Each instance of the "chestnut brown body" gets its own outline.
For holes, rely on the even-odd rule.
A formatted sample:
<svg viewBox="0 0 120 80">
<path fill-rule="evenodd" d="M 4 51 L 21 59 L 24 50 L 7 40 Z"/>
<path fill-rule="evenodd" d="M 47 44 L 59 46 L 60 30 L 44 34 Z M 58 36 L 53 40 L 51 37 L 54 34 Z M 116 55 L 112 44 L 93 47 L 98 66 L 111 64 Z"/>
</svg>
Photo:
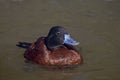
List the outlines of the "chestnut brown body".
<svg viewBox="0 0 120 80">
<path fill-rule="evenodd" d="M 45 44 L 45 37 L 42 37 L 40 38 L 34 43 L 25 51 L 24 56 L 26 59 L 42 65 L 47 66 L 63 66 L 76 65 L 82 63 L 83 59 L 81 55 L 75 50 L 66 48 L 67 47 L 61 47 L 51 50 L 48 49 Z"/>
</svg>

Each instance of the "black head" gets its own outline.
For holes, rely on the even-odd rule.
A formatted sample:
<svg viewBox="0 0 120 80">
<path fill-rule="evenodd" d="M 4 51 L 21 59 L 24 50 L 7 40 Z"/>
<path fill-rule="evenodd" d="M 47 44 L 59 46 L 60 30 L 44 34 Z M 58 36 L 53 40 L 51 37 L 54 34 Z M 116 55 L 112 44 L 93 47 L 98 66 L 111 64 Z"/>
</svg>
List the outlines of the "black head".
<svg viewBox="0 0 120 80">
<path fill-rule="evenodd" d="M 63 43 L 64 45 L 64 34 L 67 34 L 67 31 L 65 30 L 66 29 L 60 26 L 55 26 L 51 28 L 48 34 L 48 35 L 45 40 L 46 42 L 47 47 L 50 49 L 55 48 L 62 45 Z"/>
<path fill-rule="evenodd" d="M 72 43 L 71 45 L 74 43 L 72 42 L 76 43 L 73 41 L 74 40 L 70 38 L 70 34 L 68 33 L 66 29 L 60 26 L 55 26 L 51 28 L 48 34 L 48 35 L 45 40 L 46 45 L 48 49 L 52 49 L 56 48 L 60 46 L 63 46 L 63 44 L 67 44 Z"/>
</svg>

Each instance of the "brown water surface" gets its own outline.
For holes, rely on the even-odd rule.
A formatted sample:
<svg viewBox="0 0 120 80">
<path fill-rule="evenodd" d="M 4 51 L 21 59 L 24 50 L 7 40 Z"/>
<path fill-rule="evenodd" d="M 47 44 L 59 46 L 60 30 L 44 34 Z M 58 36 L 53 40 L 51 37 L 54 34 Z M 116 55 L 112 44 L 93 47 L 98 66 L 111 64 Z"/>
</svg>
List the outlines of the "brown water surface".
<svg viewBox="0 0 120 80">
<path fill-rule="evenodd" d="M 0 0 L 0 80 L 120 80 L 120 0 Z M 59 70 L 52 70 L 44 69 L 39 66 L 35 64 L 28 64 L 24 62 L 23 54 L 25 50 L 20 48 L 16 47 L 16 43 L 19 41 L 34 42 L 38 37 L 47 35 L 49 29 L 55 25 L 59 25 L 63 26 L 68 29 L 68 30 L 72 35 L 73 37 L 79 41 L 80 41 L 80 45 L 76 47 L 81 53 L 83 55 L 84 59 L 84 64 L 78 67 L 73 69 Z M 80 51 L 81 49 L 82 47 L 82 51 Z"/>
</svg>

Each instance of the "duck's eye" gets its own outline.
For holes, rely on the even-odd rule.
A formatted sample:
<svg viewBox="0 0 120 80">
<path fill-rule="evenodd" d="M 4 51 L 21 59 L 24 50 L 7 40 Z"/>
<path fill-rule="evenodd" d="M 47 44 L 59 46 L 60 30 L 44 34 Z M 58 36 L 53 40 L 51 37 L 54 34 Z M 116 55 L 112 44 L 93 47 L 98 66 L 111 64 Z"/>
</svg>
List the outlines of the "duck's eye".
<svg viewBox="0 0 120 80">
<path fill-rule="evenodd" d="M 60 33 L 61 32 L 57 32 L 56 35 L 59 35 Z"/>
</svg>

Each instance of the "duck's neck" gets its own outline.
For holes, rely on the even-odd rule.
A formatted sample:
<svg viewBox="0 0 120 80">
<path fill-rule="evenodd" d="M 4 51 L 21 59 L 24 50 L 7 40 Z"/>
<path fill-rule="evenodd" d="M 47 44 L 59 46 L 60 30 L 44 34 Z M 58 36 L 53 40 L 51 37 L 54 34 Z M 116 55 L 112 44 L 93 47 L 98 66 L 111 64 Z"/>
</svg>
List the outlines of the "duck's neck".
<svg viewBox="0 0 120 80">
<path fill-rule="evenodd" d="M 56 40 L 48 39 L 46 36 L 45 41 L 45 43 L 48 49 L 52 50 L 60 47 L 64 45 L 63 44 L 55 41 Z"/>
</svg>

